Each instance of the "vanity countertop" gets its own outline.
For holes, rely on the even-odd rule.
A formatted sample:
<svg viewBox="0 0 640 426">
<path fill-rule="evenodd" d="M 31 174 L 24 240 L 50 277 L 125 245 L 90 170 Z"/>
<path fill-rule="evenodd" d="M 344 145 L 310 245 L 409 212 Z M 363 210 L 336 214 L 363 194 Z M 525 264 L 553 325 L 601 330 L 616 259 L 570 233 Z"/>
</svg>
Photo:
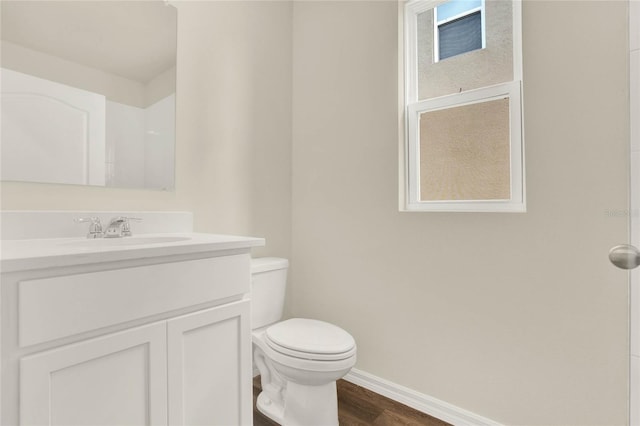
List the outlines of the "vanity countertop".
<svg viewBox="0 0 640 426">
<path fill-rule="evenodd" d="M 103 239 L 65 238 L 2 240 L 0 255 L 0 271 L 4 273 L 26 270 L 100 263 L 167 256 L 191 255 L 203 252 L 244 250 L 265 245 L 265 240 L 261 238 L 199 233 L 164 233 L 162 234 L 140 234 L 132 237 Z"/>
</svg>

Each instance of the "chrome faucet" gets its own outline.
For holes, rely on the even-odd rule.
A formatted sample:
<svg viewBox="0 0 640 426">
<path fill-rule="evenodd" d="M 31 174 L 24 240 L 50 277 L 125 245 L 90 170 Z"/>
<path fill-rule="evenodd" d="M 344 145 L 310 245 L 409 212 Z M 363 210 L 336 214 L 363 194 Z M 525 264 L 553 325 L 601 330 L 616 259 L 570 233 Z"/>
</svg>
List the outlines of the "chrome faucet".
<svg viewBox="0 0 640 426">
<path fill-rule="evenodd" d="M 133 235 L 130 228 L 130 221 L 132 220 L 139 221 L 143 220 L 139 218 L 127 217 L 123 217 L 121 216 L 112 218 L 104 234 L 104 238 L 118 238 L 125 237 Z"/>
<path fill-rule="evenodd" d="M 104 230 L 99 217 L 95 217 L 77 218 L 73 220 L 77 223 L 81 223 L 90 222 L 87 238 L 93 239 L 94 238 L 120 238 L 130 236 L 132 235 L 130 225 L 130 221 L 141 221 L 141 218 L 127 217 L 120 216 L 112 218 L 109 223 L 106 230 Z"/>
<path fill-rule="evenodd" d="M 88 239 L 103 238 L 103 230 L 101 222 L 99 217 L 87 217 L 85 218 L 77 218 L 73 220 L 77 223 L 81 223 L 90 222 L 89 229 L 87 236 Z"/>
</svg>

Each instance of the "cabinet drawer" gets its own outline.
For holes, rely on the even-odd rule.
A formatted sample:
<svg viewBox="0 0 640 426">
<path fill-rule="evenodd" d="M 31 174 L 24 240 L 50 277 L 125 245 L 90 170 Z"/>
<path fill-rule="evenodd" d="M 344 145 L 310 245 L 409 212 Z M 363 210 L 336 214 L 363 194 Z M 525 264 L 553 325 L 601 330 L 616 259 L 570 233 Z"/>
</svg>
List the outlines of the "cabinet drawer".
<svg viewBox="0 0 640 426">
<path fill-rule="evenodd" d="M 22 281 L 18 283 L 19 346 L 27 346 L 141 318 L 212 301 L 248 292 L 250 288 L 250 258 L 248 254 L 237 255 L 102 271 L 73 275 Z"/>
</svg>

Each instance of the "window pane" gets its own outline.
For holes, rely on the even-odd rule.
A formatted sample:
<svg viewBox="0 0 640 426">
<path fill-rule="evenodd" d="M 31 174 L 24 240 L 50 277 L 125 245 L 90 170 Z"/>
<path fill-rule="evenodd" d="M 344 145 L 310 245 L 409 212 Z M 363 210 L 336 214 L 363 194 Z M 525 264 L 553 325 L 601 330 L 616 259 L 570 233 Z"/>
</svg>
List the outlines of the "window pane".
<svg viewBox="0 0 640 426">
<path fill-rule="evenodd" d="M 509 98 L 505 98 L 450 108 L 420 113 L 420 201 L 449 200 L 507 200 L 511 197 L 510 182 L 510 137 Z"/>
<path fill-rule="evenodd" d="M 434 52 L 434 9 L 417 14 L 417 32 L 418 100 L 424 100 L 508 82 L 513 80 L 512 3 L 508 1 L 485 1 L 484 6 L 485 32 L 485 48 L 471 51 L 464 55 L 450 57 L 446 60 L 436 62 Z M 438 6 L 438 13 L 440 13 L 442 6 Z"/>
<path fill-rule="evenodd" d="M 438 22 L 441 22 L 468 11 L 477 8 L 481 7 L 481 0 L 452 0 L 437 7 L 437 12 Z"/>
<path fill-rule="evenodd" d="M 482 36 L 481 13 L 479 11 L 474 13 L 444 24 L 438 26 L 439 42 L 439 59 L 441 60 L 464 53 L 482 48 Z"/>
</svg>

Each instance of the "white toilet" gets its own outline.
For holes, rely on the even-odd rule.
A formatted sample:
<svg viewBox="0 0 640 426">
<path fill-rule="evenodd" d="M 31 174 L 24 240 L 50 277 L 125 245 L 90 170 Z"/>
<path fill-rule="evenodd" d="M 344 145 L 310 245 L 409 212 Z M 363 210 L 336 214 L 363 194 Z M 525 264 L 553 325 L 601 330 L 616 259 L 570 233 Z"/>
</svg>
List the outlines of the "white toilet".
<svg viewBox="0 0 640 426">
<path fill-rule="evenodd" d="M 346 375 L 356 362 L 356 345 L 352 336 L 341 328 L 322 321 L 298 318 L 281 321 L 285 295 L 288 261 L 280 258 L 258 258 L 252 260 L 252 317 L 253 361 L 261 375 L 262 391 L 258 397 L 257 409 L 271 419 L 284 426 L 321 426 L 338 425 L 336 381 Z"/>
</svg>

